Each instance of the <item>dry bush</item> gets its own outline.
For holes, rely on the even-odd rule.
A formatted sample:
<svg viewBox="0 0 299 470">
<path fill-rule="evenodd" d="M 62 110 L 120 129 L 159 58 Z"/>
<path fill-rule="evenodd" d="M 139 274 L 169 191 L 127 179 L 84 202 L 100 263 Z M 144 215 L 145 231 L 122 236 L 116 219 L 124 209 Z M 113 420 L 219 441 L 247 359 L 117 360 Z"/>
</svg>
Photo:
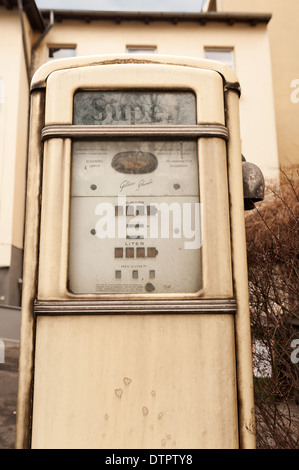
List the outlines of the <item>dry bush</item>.
<svg viewBox="0 0 299 470">
<path fill-rule="evenodd" d="M 299 168 L 287 174 L 283 171 L 279 187 L 268 188 L 264 201 L 256 205 L 256 209 L 246 213 L 247 250 L 251 321 L 253 344 L 261 344 L 263 348 L 257 348 L 254 355 L 255 373 L 255 401 L 257 436 L 257 448 L 267 448 L 294 449 L 299 448 L 299 426 L 289 409 L 290 397 L 298 400 L 299 386 L 298 365 L 291 360 L 292 340 L 299 337 L 299 331 L 294 325 L 294 319 L 299 319 Z M 264 367 L 266 361 L 266 367 L 257 374 L 257 369 Z"/>
</svg>

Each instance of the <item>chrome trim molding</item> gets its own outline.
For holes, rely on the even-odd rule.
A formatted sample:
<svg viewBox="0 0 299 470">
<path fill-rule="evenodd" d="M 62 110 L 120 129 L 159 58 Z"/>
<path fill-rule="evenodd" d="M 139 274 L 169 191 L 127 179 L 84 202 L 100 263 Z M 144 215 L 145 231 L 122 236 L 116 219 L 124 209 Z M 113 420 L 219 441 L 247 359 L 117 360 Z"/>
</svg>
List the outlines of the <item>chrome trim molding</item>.
<svg viewBox="0 0 299 470">
<path fill-rule="evenodd" d="M 149 137 L 191 137 L 195 138 L 204 137 L 208 137 L 221 138 L 228 141 L 228 130 L 224 125 L 218 124 L 199 124 L 201 125 L 187 126 L 180 125 L 158 126 L 106 126 L 63 125 L 53 125 L 45 126 L 42 131 L 42 139 L 71 137 L 80 138 L 109 137 L 134 137 L 138 136 Z"/>
<path fill-rule="evenodd" d="M 34 310 L 35 315 L 79 315 L 83 314 L 87 315 L 102 314 L 151 314 L 155 313 L 159 314 L 171 313 L 169 314 L 192 313 L 235 314 L 237 310 L 237 305 L 235 299 L 209 299 L 207 300 L 155 300 L 151 301 L 147 300 L 132 301 L 126 300 L 120 301 L 116 300 L 106 301 L 93 300 L 87 301 L 74 300 L 66 301 L 35 301 Z"/>
</svg>

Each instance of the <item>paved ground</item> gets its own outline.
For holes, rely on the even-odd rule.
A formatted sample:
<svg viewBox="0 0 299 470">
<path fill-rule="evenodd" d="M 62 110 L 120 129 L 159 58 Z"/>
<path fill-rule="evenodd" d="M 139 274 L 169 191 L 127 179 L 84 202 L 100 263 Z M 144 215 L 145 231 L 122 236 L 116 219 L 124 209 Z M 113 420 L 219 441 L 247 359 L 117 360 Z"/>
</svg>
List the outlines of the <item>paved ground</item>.
<svg viewBox="0 0 299 470">
<path fill-rule="evenodd" d="M 1 362 L 3 359 L 0 352 L 0 449 L 14 449 L 15 445 L 16 408 L 17 401 L 18 371 L 19 342 L 15 341 L 3 340 L 5 348 L 5 363 Z M 299 405 L 295 404 L 294 400 L 291 400 L 289 404 L 291 413 L 292 416 L 299 420 Z M 2 343 L 0 339 L 0 348 Z"/>
<path fill-rule="evenodd" d="M 3 340 L 5 348 L 5 362 L 0 364 L 0 449 L 14 449 L 15 445 L 16 410 L 17 398 L 18 366 L 19 342 L 13 341 Z"/>
</svg>

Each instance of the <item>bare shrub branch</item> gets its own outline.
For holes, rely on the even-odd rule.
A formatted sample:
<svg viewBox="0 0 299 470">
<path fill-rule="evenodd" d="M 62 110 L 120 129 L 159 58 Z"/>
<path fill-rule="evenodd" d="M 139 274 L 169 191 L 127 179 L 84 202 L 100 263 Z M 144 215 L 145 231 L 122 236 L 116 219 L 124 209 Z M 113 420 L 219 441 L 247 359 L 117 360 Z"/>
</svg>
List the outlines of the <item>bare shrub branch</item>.
<svg viewBox="0 0 299 470">
<path fill-rule="evenodd" d="M 297 398 L 299 393 L 299 366 L 291 361 L 291 343 L 294 338 L 299 338 L 299 331 L 295 325 L 299 318 L 299 168 L 289 174 L 283 171 L 279 187 L 270 187 L 263 202 L 258 204 L 256 209 L 246 214 L 246 224 L 248 268 L 252 337 L 255 348 L 254 354 L 256 423 L 258 448 L 299 449 L 299 423 L 289 410 L 290 398 Z"/>
</svg>

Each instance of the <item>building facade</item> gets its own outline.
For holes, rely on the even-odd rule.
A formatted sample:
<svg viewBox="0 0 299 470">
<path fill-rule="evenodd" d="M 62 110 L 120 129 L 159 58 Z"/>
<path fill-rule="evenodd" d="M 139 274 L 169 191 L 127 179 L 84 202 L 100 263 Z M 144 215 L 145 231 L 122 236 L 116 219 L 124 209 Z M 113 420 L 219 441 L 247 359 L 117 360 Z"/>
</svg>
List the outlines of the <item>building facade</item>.
<svg viewBox="0 0 299 470">
<path fill-rule="evenodd" d="M 206 9 L 212 12 L 226 13 L 229 14 L 233 12 L 256 14 L 267 12 L 271 12 L 271 20 L 267 26 L 270 48 L 270 55 L 272 70 L 277 140 L 280 167 L 283 169 L 290 169 L 291 167 L 298 166 L 299 158 L 298 152 L 299 146 L 299 135 L 297 129 L 297 125 L 299 117 L 299 66 L 297 58 L 298 52 L 298 24 L 297 20 L 299 13 L 299 4 L 297 0 L 290 0 L 286 1 L 280 0 L 211 0 L 206 3 Z"/>
<path fill-rule="evenodd" d="M 40 35 L 44 29 L 44 25 L 41 15 L 34 2 L 24 2 L 24 7 L 18 8 L 17 1 L 2 1 L 0 3 L 0 61 L 1 65 L 0 72 L 0 305 L 19 305 L 21 300 L 23 243 L 26 181 L 27 148 L 29 113 L 29 84 L 30 78 L 28 69 L 31 58 L 31 50 L 35 35 Z"/>
<path fill-rule="evenodd" d="M 22 273 L 23 228 L 24 222 L 26 185 L 27 142 L 29 120 L 29 83 L 35 71 L 46 62 L 63 57 L 109 54 L 135 53 L 173 55 L 212 59 L 224 62 L 235 70 L 241 85 L 240 113 L 241 125 L 242 152 L 247 160 L 259 166 L 268 181 L 278 179 L 279 167 L 286 164 L 284 145 L 280 135 L 288 130 L 281 130 L 277 120 L 279 109 L 277 95 L 279 87 L 273 88 L 272 76 L 276 73 L 272 66 L 273 56 L 268 32 L 272 23 L 270 3 L 283 4 L 282 0 L 257 2 L 247 1 L 247 8 L 236 13 L 238 1 L 206 2 L 205 10 L 200 13 L 109 12 L 91 11 L 38 10 L 34 0 L 0 0 L 0 35 L 1 39 L 0 54 L 2 65 L 0 75 L 0 278 L 0 305 L 19 305 Z M 266 6 L 255 10 L 252 5 L 259 4 Z M 277 134 L 279 130 L 280 147 L 277 146 Z M 291 135 L 288 141 L 296 138 Z"/>
</svg>

